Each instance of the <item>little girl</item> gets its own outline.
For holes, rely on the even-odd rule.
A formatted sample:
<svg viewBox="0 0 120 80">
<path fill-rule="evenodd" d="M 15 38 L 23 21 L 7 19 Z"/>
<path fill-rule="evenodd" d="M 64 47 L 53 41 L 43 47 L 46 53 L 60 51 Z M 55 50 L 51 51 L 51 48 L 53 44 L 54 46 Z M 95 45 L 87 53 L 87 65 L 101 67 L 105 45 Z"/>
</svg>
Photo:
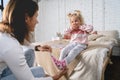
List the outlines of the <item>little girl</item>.
<svg viewBox="0 0 120 80">
<path fill-rule="evenodd" d="M 70 39 L 70 43 L 65 47 L 62 49 L 60 55 L 59 60 L 57 60 L 53 55 L 52 58 L 53 61 L 59 69 L 64 69 L 71 61 L 75 59 L 75 57 L 85 49 L 86 49 L 88 42 L 88 35 L 91 31 L 92 33 L 93 27 L 90 25 L 88 25 L 84 24 L 84 22 L 81 14 L 80 11 L 76 10 L 75 9 L 74 13 L 69 13 L 68 16 L 70 20 L 70 27 L 65 31 L 64 35 L 64 39 Z"/>
<path fill-rule="evenodd" d="M 93 28 L 91 25 L 88 25 L 84 24 L 84 21 L 80 12 L 81 11 L 76 10 L 72 13 L 69 13 L 68 16 L 70 20 L 70 27 L 65 31 L 64 35 L 64 39 L 70 39 L 70 43 L 65 47 L 62 49 L 60 55 L 59 60 L 57 60 L 53 55 L 52 58 L 53 60 L 56 65 L 59 69 L 62 69 L 68 65 L 71 61 L 75 59 L 75 58 L 79 53 L 85 49 L 86 49 L 88 42 L 88 34 L 92 32 Z"/>
</svg>

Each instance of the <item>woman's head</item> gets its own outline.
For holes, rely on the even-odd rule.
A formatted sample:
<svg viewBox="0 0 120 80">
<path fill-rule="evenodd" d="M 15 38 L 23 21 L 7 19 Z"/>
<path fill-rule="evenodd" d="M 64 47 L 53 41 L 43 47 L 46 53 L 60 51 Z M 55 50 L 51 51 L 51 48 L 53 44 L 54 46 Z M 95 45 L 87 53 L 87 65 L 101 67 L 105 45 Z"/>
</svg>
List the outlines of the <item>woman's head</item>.
<svg viewBox="0 0 120 80">
<path fill-rule="evenodd" d="M 78 29 L 80 25 L 83 25 L 84 23 L 83 17 L 82 16 L 79 10 L 75 10 L 73 13 L 69 13 L 68 16 L 70 20 L 70 24 L 73 30 L 74 29 Z"/>
<path fill-rule="evenodd" d="M 38 11 L 38 7 L 37 3 L 31 0 L 10 0 L 5 8 L 3 12 L 3 16 L 2 21 L 4 24 L 8 25 L 8 26 L 11 30 L 11 32 L 18 41 L 22 44 L 24 41 L 24 39 L 28 39 L 29 41 L 29 33 L 30 31 L 34 31 L 34 26 L 35 28 L 36 23 L 38 23 L 37 19 Z"/>
</svg>

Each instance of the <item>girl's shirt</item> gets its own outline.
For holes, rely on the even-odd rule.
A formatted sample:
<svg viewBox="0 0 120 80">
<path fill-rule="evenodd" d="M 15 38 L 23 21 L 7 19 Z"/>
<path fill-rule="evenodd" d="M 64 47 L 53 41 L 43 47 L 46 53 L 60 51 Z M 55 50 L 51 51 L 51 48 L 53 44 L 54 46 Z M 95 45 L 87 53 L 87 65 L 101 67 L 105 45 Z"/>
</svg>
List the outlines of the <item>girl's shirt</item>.
<svg viewBox="0 0 120 80">
<path fill-rule="evenodd" d="M 74 29 L 69 28 L 65 31 L 64 36 L 65 39 L 70 39 L 70 42 L 77 42 L 83 44 L 88 44 L 88 35 L 92 30 L 93 32 L 93 26 L 84 24 L 85 25 L 80 26 L 77 30 L 72 30 Z"/>
<path fill-rule="evenodd" d="M 17 80 L 54 80 L 50 77 L 46 77 L 36 78 L 35 79 L 31 71 L 26 62 L 25 57 L 23 53 L 24 52 L 21 46 L 17 40 L 11 36 L 9 34 L 0 32 L 0 74 L 2 74 L 2 71 L 8 66 L 15 76 Z"/>
</svg>

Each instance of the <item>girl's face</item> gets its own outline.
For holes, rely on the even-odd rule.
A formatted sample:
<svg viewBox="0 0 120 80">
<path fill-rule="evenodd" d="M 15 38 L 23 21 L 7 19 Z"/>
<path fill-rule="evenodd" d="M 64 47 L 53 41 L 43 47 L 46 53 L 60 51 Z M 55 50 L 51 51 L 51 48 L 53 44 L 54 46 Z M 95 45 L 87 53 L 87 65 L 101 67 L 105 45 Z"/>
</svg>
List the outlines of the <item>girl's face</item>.
<svg viewBox="0 0 120 80">
<path fill-rule="evenodd" d="M 26 19 L 26 21 L 29 31 L 34 31 L 35 27 L 38 22 L 37 18 L 38 16 L 38 11 L 36 11 L 34 15 L 31 17 L 27 16 Z"/>
<path fill-rule="evenodd" d="M 72 29 L 79 29 L 80 23 L 80 21 L 78 17 L 76 16 L 74 16 L 70 18 L 70 24 Z"/>
</svg>

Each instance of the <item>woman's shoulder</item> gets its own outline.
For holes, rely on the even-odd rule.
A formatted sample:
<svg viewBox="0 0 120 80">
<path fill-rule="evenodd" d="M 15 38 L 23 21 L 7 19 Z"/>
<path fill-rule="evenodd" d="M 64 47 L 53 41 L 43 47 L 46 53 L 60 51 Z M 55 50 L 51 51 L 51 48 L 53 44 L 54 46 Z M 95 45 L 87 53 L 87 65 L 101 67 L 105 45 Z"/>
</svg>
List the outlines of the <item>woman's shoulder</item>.
<svg viewBox="0 0 120 80">
<path fill-rule="evenodd" d="M 4 33 L 0 32 L 0 47 L 4 47 L 2 48 L 9 47 L 13 47 L 20 44 L 19 43 L 14 37 L 13 37 L 9 34 L 8 33 Z"/>
</svg>

